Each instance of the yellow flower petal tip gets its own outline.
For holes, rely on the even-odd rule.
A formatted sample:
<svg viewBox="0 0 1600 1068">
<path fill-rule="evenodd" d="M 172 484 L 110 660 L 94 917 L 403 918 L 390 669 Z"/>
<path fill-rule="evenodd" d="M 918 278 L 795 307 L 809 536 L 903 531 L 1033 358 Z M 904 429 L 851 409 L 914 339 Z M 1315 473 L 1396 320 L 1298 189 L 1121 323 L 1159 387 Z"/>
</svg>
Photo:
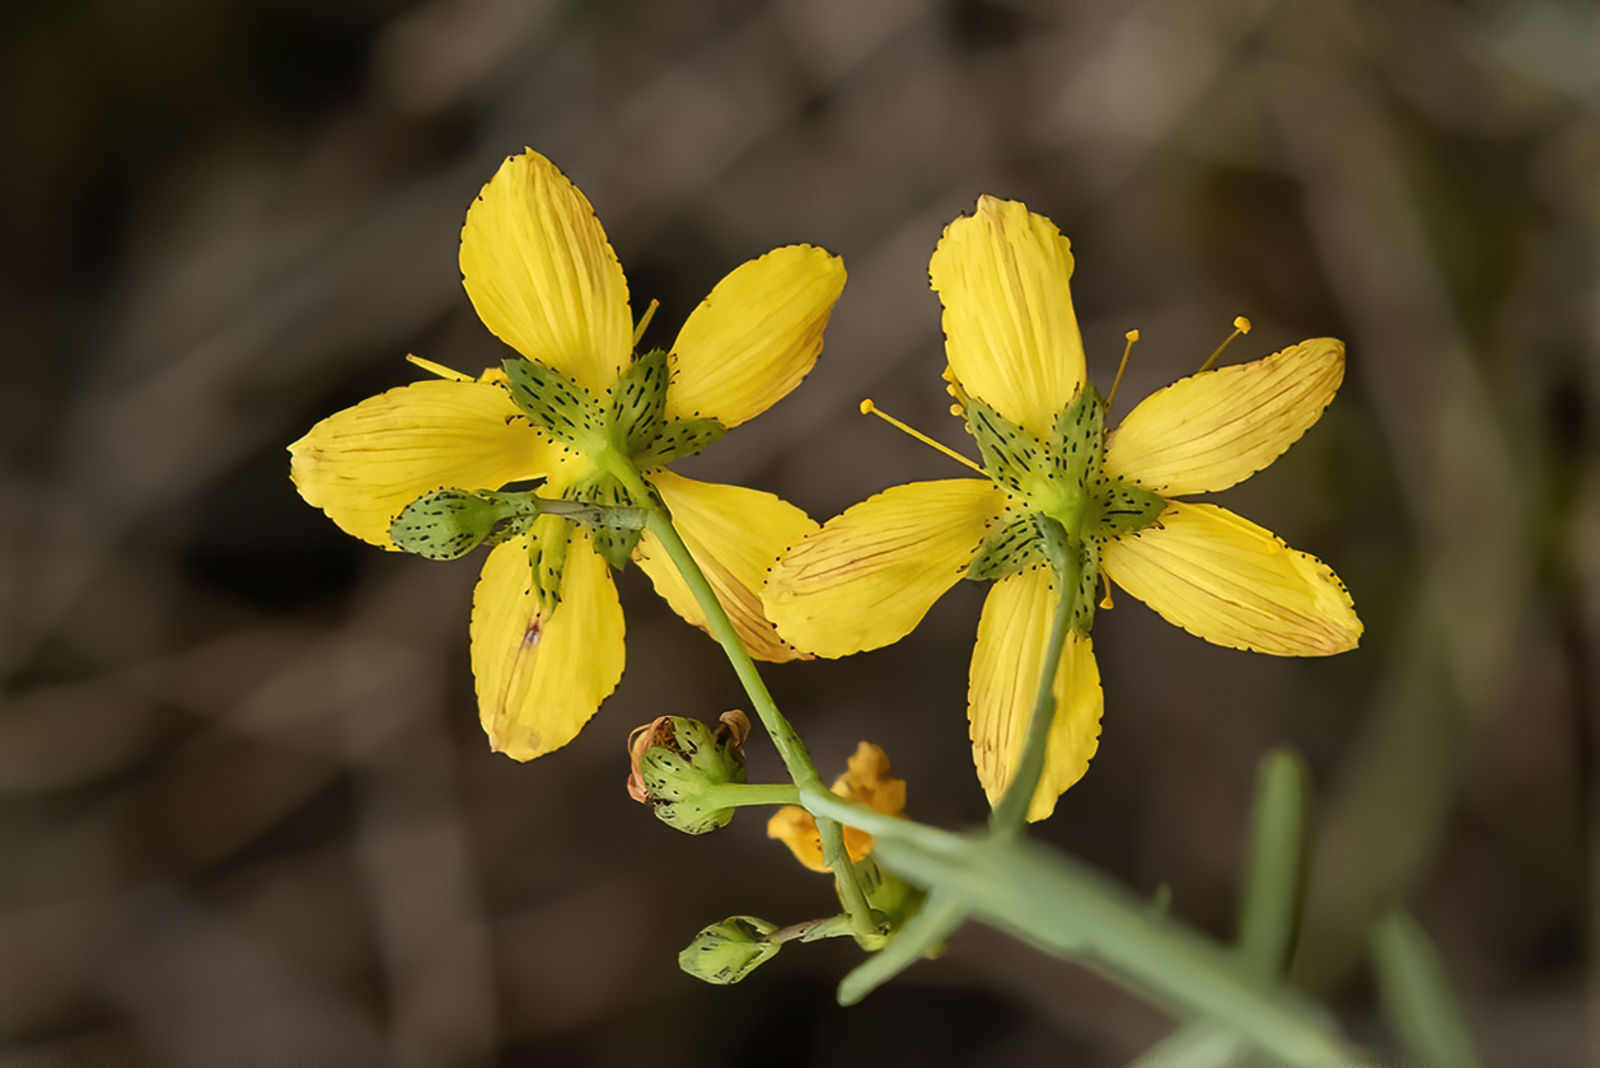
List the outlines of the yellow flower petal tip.
<svg viewBox="0 0 1600 1068">
<path fill-rule="evenodd" d="M 1284 656 L 1328 656 L 1355 648 L 1364 629 L 1349 594 L 1340 578 L 1321 560 L 1290 548 L 1271 532 L 1223 508 L 1208 504 L 1170 502 L 1158 525 L 1105 545 L 1101 561 L 1110 579 L 1141 600 L 1168 621 L 1212 643 L 1238 649 Z"/>
<path fill-rule="evenodd" d="M 572 532 L 561 579 L 559 603 L 552 609 L 542 606 L 529 578 L 530 533 L 503 542 L 491 552 L 475 589 L 471 622 L 471 656 L 482 722 L 492 749 L 523 762 L 559 749 L 573 739 L 619 682 L 624 665 L 624 620 L 610 571 L 585 532 Z M 542 516 L 538 524 L 563 522 Z"/>
<path fill-rule="evenodd" d="M 861 740 L 855 753 L 849 758 L 846 771 L 832 785 L 833 792 L 841 797 L 867 805 L 886 815 L 903 817 L 906 801 L 906 784 L 903 780 L 893 777 L 888 756 L 880 746 Z M 790 805 L 778 809 L 768 822 L 768 837 L 783 841 L 802 865 L 814 871 L 827 872 L 829 868 L 823 856 L 820 836 L 814 817 L 802 807 Z M 859 861 L 872 852 L 873 836 L 854 828 L 845 827 L 843 832 L 846 849 L 852 863 Z"/>
<path fill-rule="evenodd" d="M 968 703 L 969 725 L 976 771 L 991 806 L 997 805 L 1016 773 L 1036 698 L 1052 621 L 1060 599 L 1047 568 L 1037 567 L 1008 576 L 995 583 L 984 603 L 970 669 Z M 1071 634 L 1057 669 L 1054 690 L 1056 709 L 1047 742 L 1045 765 L 1026 816 L 1031 822 L 1046 818 L 1053 812 L 1058 796 L 1081 779 L 1098 747 L 1103 700 L 1098 668 L 1088 636 Z"/>
<path fill-rule="evenodd" d="M 1252 362 L 1230 365 L 1184 378 L 1151 394 L 1128 414 L 1106 442 L 1106 471 L 1168 497 L 1220 491 L 1244 480 L 1272 463 L 1317 422 L 1343 382 L 1346 346 L 1339 339 L 1314 337 Z"/>
<path fill-rule="evenodd" d="M 821 657 L 840 657 L 894 643 L 911 631 L 940 596 L 959 581 L 995 518 L 1005 509 L 1006 495 L 987 480 L 955 479 L 895 486 L 855 506 L 792 545 L 772 570 L 761 594 L 766 613 L 782 637 L 799 648 Z"/>
<path fill-rule="evenodd" d="M 1069 242 L 1050 219 L 1029 211 L 1025 204 L 984 195 L 978 199 L 976 212 L 949 223 L 930 261 L 930 281 L 944 308 L 943 320 L 948 361 L 955 378 L 970 395 L 980 397 L 1002 415 L 1040 437 L 1048 435 L 1054 416 L 1077 394 L 1086 379 L 1082 339 L 1068 290 L 1074 264 Z"/>
<path fill-rule="evenodd" d="M 689 316 L 668 353 L 674 381 L 668 400 L 668 416 L 686 418 L 712 418 L 727 427 L 735 427 L 763 411 L 789 393 L 811 370 L 822 348 L 823 333 L 845 285 L 846 272 L 841 258 L 811 244 L 776 248 L 728 273 Z"/>
<path fill-rule="evenodd" d="M 470 207 L 462 233 L 460 264 L 465 290 L 484 324 L 511 348 L 572 378 L 599 395 L 628 363 L 633 329 L 626 281 L 620 264 L 588 199 L 543 155 L 527 150 L 507 158 Z"/>
</svg>

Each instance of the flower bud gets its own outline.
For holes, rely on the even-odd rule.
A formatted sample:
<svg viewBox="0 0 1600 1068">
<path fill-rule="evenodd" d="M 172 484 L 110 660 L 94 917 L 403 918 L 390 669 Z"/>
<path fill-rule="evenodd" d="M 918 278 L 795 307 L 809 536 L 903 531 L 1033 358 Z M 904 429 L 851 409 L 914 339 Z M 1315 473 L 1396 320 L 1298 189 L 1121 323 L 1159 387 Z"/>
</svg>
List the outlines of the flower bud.
<svg viewBox="0 0 1600 1068">
<path fill-rule="evenodd" d="M 653 807 L 658 819 L 686 833 L 702 834 L 726 825 L 733 817 L 733 808 L 718 807 L 713 796 L 716 787 L 747 781 L 742 744 L 749 733 L 749 723 L 742 711 L 725 712 L 714 729 L 699 721 L 684 717 L 664 716 L 635 730 L 628 740 L 631 768 L 627 785 L 631 797 Z"/>
<path fill-rule="evenodd" d="M 781 947 L 781 942 L 771 941 L 770 936 L 778 929 L 776 925 L 753 916 L 735 916 L 704 928 L 679 955 L 679 967 L 690 975 L 709 983 L 723 986 L 737 983 L 757 967 L 775 955 Z"/>
</svg>

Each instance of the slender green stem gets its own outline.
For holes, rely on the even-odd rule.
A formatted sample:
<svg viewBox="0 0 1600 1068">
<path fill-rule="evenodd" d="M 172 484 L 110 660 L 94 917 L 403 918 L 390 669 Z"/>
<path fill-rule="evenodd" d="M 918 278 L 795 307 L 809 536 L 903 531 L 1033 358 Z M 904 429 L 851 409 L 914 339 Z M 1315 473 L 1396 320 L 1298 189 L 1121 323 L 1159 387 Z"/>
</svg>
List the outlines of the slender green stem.
<svg viewBox="0 0 1600 1068">
<path fill-rule="evenodd" d="M 1055 685 L 1072 618 L 1075 612 L 1081 564 L 1077 552 L 1063 546 L 1062 551 L 1051 553 L 1061 593 L 1053 620 L 1038 685 L 1037 694 L 1022 754 L 1015 775 L 992 814 L 989 825 L 992 834 L 1003 837 L 1015 836 L 1022 827 L 1043 771 L 1051 726 L 1056 712 Z"/>
<path fill-rule="evenodd" d="M 792 784 L 756 784 L 728 783 L 703 786 L 698 796 L 702 803 L 711 808 L 731 808 L 752 806 L 800 804 L 799 788 Z"/>
<path fill-rule="evenodd" d="M 657 538 L 687 583 L 706 616 L 709 631 L 722 648 L 752 703 L 753 709 L 771 738 L 790 775 L 798 785 L 821 780 L 799 736 L 781 713 L 715 593 L 665 512 L 658 508 L 650 508 L 645 528 Z"/>
<path fill-rule="evenodd" d="M 836 889 L 842 904 L 853 923 L 858 941 L 879 934 L 879 926 L 872 916 L 872 911 L 843 839 L 843 827 L 838 821 L 813 814 L 818 826 L 824 859 L 835 879 Z"/>
<path fill-rule="evenodd" d="M 800 737 L 780 711 L 726 611 L 668 515 L 632 463 L 617 453 L 602 456 L 601 465 L 619 480 L 635 503 L 646 510 L 646 529 L 657 538 L 690 589 L 705 616 L 710 634 L 721 646 L 797 788 L 823 788 L 823 783 Z M 841 901 L 860 938 L 870 937 L 877 930 L 862 888 L 844 846 L 842 828 L 836 821 L 818 816 L 817 821 L 825 859 L 834 873 Z"/>
<path fill-rule="evenodd" d="M 793 941 L 810 942 L 835 937 L 854 936 L 854 928 L 847 913 L 836 916 L 799 923 L 781 929 L 768 936 L 770 941 L 782 944 Z"/>
</svg>

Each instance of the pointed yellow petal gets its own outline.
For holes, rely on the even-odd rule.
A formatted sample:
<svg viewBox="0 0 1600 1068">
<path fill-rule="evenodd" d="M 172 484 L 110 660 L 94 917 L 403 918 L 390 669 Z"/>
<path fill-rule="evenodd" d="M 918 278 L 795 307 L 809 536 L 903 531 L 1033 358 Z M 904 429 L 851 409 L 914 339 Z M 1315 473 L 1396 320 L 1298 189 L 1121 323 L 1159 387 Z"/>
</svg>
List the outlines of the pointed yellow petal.
<svg viewBox="0 0 1600 1068">
<path fill-rule="evenodd" d="M 460 266 L 468 296 L 489 331 L 524 356 L 558 370 L 601 396 L 631 356 L 632 336 L 627 287 L 622 269 L 588 200 L 551 162 L 532 150 L 506 160 L 469 209 L 462 235 Z"/>
<path fill-rule="evenodd" d="M 1170 502 L 1158 525 L 1104 544 L 1100 559 L 1106 575 L 1170 622 L 1216 645 L 1286 656 L 1323 656 L 1355 648 L 1363 628 L 1347 591 L 1333 571 L 1315 557 L 1291 549 L 1269 531 L 1215 505 Z"/>
<path fill-rule="evenodd" d="M 781 639 L 763 612 L 760 591 L 768 571 L 785 549 L 818 528 L 816 523 L 802 510 L 772 494 L 738 486 L 692 480 L 663 469 L 648 476 L 670 511 L 677 529 L 723 605 L 751 656 L 776 663 L 803 657 L 802 653 Z M 705 628 L 705 618 L 697 601 L 655 536 L 646 531 L 633 556 L 674 611 L 693 624 Z"/>
<path fill-rule="evenodd" d="M 673 376 L 667 396 L 668 417 L 711 418 L 730 428 L 760 413 L 791 391 L 811 369 L 822 347 L 822 333 L 846 280 L 843 260 L 811 245 L 781 247 L 742 265 L 722 279 L 686 321 L 669 355 Z"/>
<path fill-rule="evenodd" d="M 373 544 L 394 549 L 387 531 L 401 509 L 423 494 L 446 486 L 465 490 L 496 489 L 512 481 L 545 476 L 554 464 L 557 450 L 544 436 L 530 427 L 505 390 L 483 382 L 426 380 L 387 391 L 323 420 L 290 447 L 291 476 L 304 499 L 328 514 L 342 530 Z"/>
<path fill-rule="evenodd" d="M 965 390 L 1039 437 L 1048 437 L 1057 414 L 1071 401 L 1086 380 L 1082 342 L 1068 287 L 1074 263 L 1069 242 L 1049 219 L 1031 212 L 1021 203 L 982 196 L 972 217 L 959 217 L 948 226 L 930 261 L 930 279 L 944 307 L 943 322 L 950 368 Z"/>
<path fill-rule="evenodd" d="M 771 573 L 763 595 L 767 611 L 781 635 L 803 650 L 829 658 L 889 645 L 910 633 L 935 601 L 961 578 L 991 525 L 1004 509 L 1006 496 L 990 482 L 971 478 L 897 485 L 849 509 L 792 548 Z"/>
<path fill-rule="evenodd" d="M 1050 631 L 1058 601 L 1048 570 L 1039 566 L 999 579 L 985 600 L 969 675 L 969 725 L 978 777 L 992 806 L 997 805 L 1017 771 L 1037 695 Z M 1044 769 L 1027 814 L 1028 821 L 1041 820 L 1053 812 L 1058 796 L 1082 777 L 1098 746 L 1103 700 L 1097 665 L 1088 636 L 1071 632 L 1054 683 L 1056 709 L 1048 739 Z"/>
<path fill-rule="evenodd" d="M 1107 471 L 1169 497 L 1224 490 L 1269 465 L 1315 423 L 1340 386 L 1344 370 L 1344 344 L 1334 338 L 1310 339 L 1254 362 L 1223 367 L 1184 378 L 1154 393 L 1133 409 L 1107 441 Z"/>
<path fill-rule="evenodd" d="M 624 665 L 624 622 L 617 594 L 607 567 L 585 532 L 574 529 L 566 560 L 559 605 L 545 617 L 538 615 L 528 556 L 529 543 L 536 531 L 501 543 L 490 553 L 475 591 L 471 623 L 471 656 L 482 722 L 492 748 L 522 762 L 557 749 L 571 741 L 619 681 Z M 546 515 L 535 524 L 566 522 Z"/>
</svg>

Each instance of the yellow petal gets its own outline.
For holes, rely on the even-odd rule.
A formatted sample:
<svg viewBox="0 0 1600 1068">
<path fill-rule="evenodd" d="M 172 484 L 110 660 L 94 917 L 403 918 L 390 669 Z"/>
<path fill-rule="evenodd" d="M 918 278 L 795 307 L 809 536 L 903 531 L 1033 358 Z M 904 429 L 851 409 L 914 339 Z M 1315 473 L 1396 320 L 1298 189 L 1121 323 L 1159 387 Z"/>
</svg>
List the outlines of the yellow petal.
<svg viewBox="0 0 1600 1068">
<path fill-rule="evenodd" d="M 778 809 L 769 820 L 767 829 L 768 837 L 781 841 L 788 846 L 798 861 L 810 870 L 824 872 L 829 870 L 823 855 L 820 834 L 814 818 L 805 808 L 793 805 L 787 805 Z"/>
<path fill-rule="evenodd" d="M 626 282 L 620 265 L 588 200 L 550 161 L 530 150 L 507 159 L 468 210 L 459 252 L 465 290 L 485 325 L 501 340 L 525 356 L 562 372 L 601 396 L 628 360 L 633 344 Z"/>
<path fill-rule="evenodd" d="M 944 307 L 943 322 L 950 369 L 968 392 L 1038 437 L 1048 437 L 1056 418 L 1086 381 L 1082 342 L 1068 287 L 1074 263 L 1069 242 L 1049 219 L 1031 212 L 1022 203 L 982 196 L 972 217 L 959 217 L 948 226 L 930 261 L 930 277 Z"/>
<path fill-rule="evenodd" d="M 1347 591 L 1333 571 L 1315 557 L 1291 549 L 1269 531 L 1215 505 L 1170 502 L 1158 525 L 1104 544 L 1100 560 L 1107 576 L 1173 624 L 1218 645 L 1286 656 L 1321 656 L 1354 649 L 1363 628 Z"/>
<path fill-rule="evenodd" d="M 552 469 L 558 450 L 527 422 L 503 388 L 479 381 L 425 380 L 387 391 L 324 419 L 291 446 L 291 476 L 304 499 L 328 514 L 342 530 L 373 544 L 393 549 L 388 532 L 393 519 L 405 506 L 428 491 L 448 487 L 467 490 L 496 489 L 510 482 L 543 476 Z"/>
<path fill-rule="evenodd" d="M 847 771 L 834 782 L 832 789 L 835 794 L 865 804 L 887 815 L 904 816 L 906 783 L 892 776 L 889 758 L 881 747 L 862 740 L 848 762 Z M 798 806 L 782 806 L 769 820 L 767 837 L 782 840 L 803 865 L 815 871 L 829 871 L 823 856 L 820 837 L 815 820 L 805 809 Z M 860 861 L 872 851 L 873 836 L 849 826 L 842 828 L 846 851 L 852 862 Z"/>
<path fill-rule="evenodd" d="M 989 528 L 1005 507 L 1006 495 L 987 480 L 957 479 L 907 484 L 891 488 L 847 510 L 788 551 L 769 577 L 763 596 L 767 612 L 785 638 L 805 651 L 827 657 L 838 657 L 891 644 L 909 633 L 944 592 L 960 579 Z"/>
<path fill-rule="evenodd" d="M 669 509 L 677 529 L 723 605 L 751 656 L 776 663 L 803 657 L 802 653 L 780 638 L 763 611 L 760 592 L 768 571 L 785 549 L 818 528 L 816 523 L 802 510 L 772 494 L 738 486 L 692 480 L 663 469 L 648 476 Z M 693 624 L 705 628 L 706 622 L 700 606 L 654 534 L 644 533 L 633 557 L 674 611 Z"/>
<path fill-rule="evenodd" d="M 711 418 L 730 428 L 760 413 L 791 391 L 811 369 L 822 347 L 822 334 L 846 280 L 843 260 L 811 245 L 781 247 L 742 265 L 722 279 L 686 321 L 669 354 L 673 377 L 667 396 L 668 417 Z"/>
<path fill-rule="evenodd" d="M 1058 597 L 1047 569 L 1036 567 L 999 579 L 985 600 L 969 676 L 969 725 L 978 777 L 992 806 L 997 805 L 1017 771 L 1032 715 Z M 1058 796 L 1083 776 L 1098 745 L 1103 696 L 1090 638 L 1071 631 L 1054 681 L 1056 708 L 1048 740 L 1044 768 L 1026 816 L 1034 822 L 1052 814 Z"/>
<path fill-rule="evenodd" d="M 489 554 L 475 591 L 471 623 L 471 656 L 482 722 L 492 748 L 522 762 L 552 751 L 570 742 L 619 682 L 624 662 L 624 622 L 617 594 L 607 567 L 585 532 L 574 529 L 562 579 L 560 603 L 547 615 L 539 616 L 528 557 L 530 539 L 538 533 L 537 524 L 566 522 L 548 515 L 537 520 L 535 531 L 500 544 Z"/>
<path fill-rule="evenodd" d="M 1340 386 L 1344 370 L 1344 344 L 1334 338 L 1310 339 L 1254 362 L 1227 366 L 1187 377 L 1154 393 L 1133 409 L 1107 441 L 1107 471 L 1169 497 L 1224 490 L 1269 465 L 1315 423 Z"/>
</svg>

